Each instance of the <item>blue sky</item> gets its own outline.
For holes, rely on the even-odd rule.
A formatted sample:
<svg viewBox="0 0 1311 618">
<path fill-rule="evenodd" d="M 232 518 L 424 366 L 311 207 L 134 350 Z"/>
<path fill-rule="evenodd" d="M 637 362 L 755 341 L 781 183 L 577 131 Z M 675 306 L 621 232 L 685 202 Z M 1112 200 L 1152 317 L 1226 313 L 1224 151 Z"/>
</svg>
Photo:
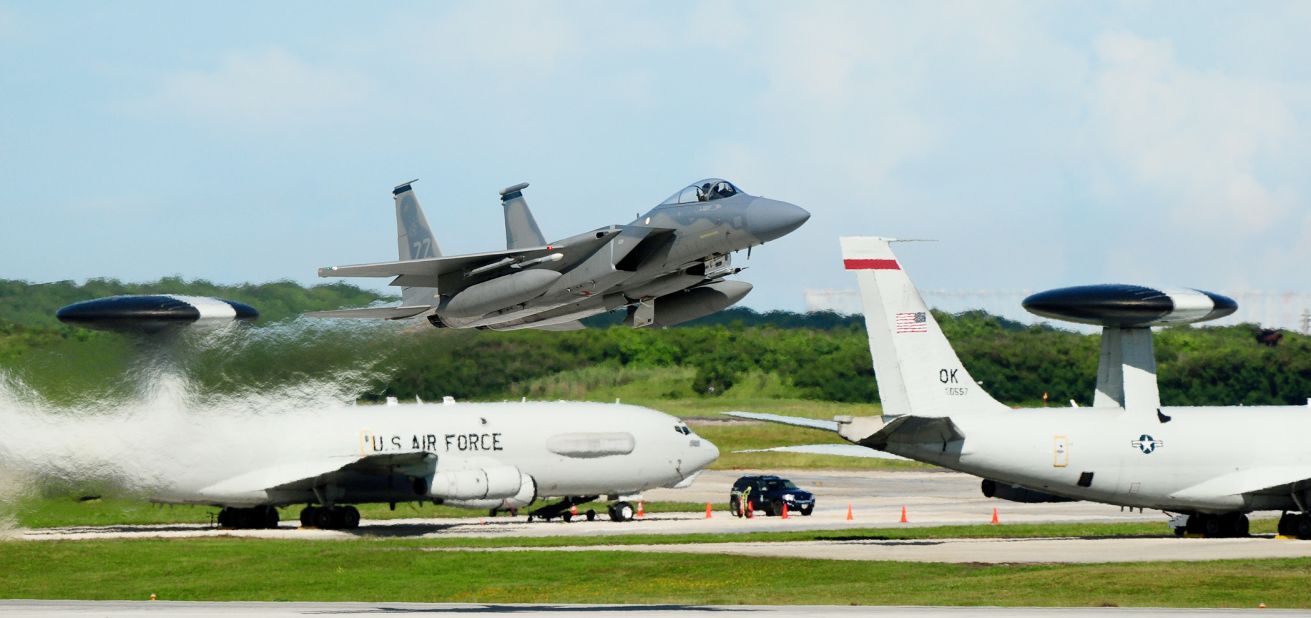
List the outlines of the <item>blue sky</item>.
<svg viewBox="0 0 1311 618">
<path fill-rule="evenodd" d="M 861 233 L 940 240 L 904 249 L 903 258 L 922 287 L 944 289 L 1037 289 L 1104 281 L 1195 286 L 1222 292 L 1306 290 L 1311 241 L 1311 3 L 852 2 L 94 3 L 0 2 L 0 277 L 44 281 L 107 276 L 139 281 L 174 274 L 223 282 L 287 279 L 313 283 L 318 266 L 394 259 L 395 237 L 390 188 L 412 178 L 445 253 L 500 249 L 504 241 L 497 190 L 520 181 L 546 236 L 559 237 L 630 218 L 694 179 L 723 175 L 753 193 L 795 202 L 814 213 L 804 228 L 753 253 L 745 278 L 758 286 L 743 304 L 759 309 L 801 309 L 803 289 L 852 287 L 838 257 L 837 235 Z"/>
</svg>

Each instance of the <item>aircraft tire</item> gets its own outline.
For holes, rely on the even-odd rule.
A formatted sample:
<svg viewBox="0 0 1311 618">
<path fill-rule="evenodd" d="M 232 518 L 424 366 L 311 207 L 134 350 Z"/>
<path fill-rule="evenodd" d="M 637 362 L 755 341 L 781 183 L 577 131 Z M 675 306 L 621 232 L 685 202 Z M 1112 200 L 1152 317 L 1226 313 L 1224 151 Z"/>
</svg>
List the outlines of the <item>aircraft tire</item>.
<svg viewBox="0 0 1311 618">
<path fill-rule="evenodd" d="M 1277 534 L 1281 536 L 1296 536 L 1296 525 L 1297 515 L 1286 512 L 1281 515 L 1277 525 Z"/>
<path fill-rule="evenodd" d="M 562 520 L 567 523 L 571 522 L 572 518 L 572 514 L 567 512 L 566 512 L 561 515 Z"/>
<path fill-rule="evenodd" d="M 314 506 L 306 506 L 300 513 L 299 518 L 301 526 L 306 528 L 315 527 L 319 508 Z"/>
<path fill-rule="evenodd" d="M 1249 536 L 1250 528 L 1250 522 L 1247 516 L 1241 513 L 1235 513 L 1226 517 L 1226 531 L 1230 536 L 1240 538 Z"/>
<path fill-rule="evenodd" d="M 585 514 L 587 521 L 594 521 L 596 518 L 596 511 L 593 509 L 588 509 Z"/>
<path fill-rule="evenodd" d="M 270 529 L 274 529 L 278 528 L 280 518 L 277 508 L 271 505 L 257 508 L 255 514 L 260 521 L 260 528 Z"/>
<path fill-rule="evenodd" d="M 1214 538 L 1226 536 L 1226 530 L 1221 517 L 1210 515 L 1205 515 L 1201 523 L 1204 538 Z"/>
<path fill-rule="evenodd" d="M 235 521 L 234 510 L 230 508 L 225 507 L 220 512 L 217 518 L 218 525 L 222 528 L 234 528 Z"/>
<path fill-rule="evenodd" d="M 336 528 L 337 518 L 335 515 L 335 509 L 324 508 L 316 509 L 314 525 L 318 528 L 328 530 Z"/>
<path fill-rule="evenodd" d="M 1299 539 L 1306 540 L 1311 540 L 1311 516 L 1304 513 L 1297 517 L 1296 524 L 1296 535 Z"/>
<path fill-rule="evenodd" d="M 343 529 L 353 530 L 359 528 L 360 516 L 358 509 L 352 505 L 341 508 L 340 518 Z"/>
</svg>

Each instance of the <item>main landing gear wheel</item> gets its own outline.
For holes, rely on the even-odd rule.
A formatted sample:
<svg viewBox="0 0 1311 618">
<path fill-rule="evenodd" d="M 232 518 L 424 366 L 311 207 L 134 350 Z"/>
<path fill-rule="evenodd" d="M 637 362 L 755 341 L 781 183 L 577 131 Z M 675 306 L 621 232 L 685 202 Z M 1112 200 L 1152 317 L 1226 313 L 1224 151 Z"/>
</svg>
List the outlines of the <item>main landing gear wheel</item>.
<svg viewBox="0 0 1311 618">
<path fill-rule="evenodd" d="M 279 517 L 277 509 L 272 506 L 259 506 L 247 508 L 225 507 L 220 512 L 218 516 L 218 523 L 220 527 L 231 529 L 270 529 L 278 527 Z"/>
<path fill-rule="evenodd" d="M 1289 536 L 1304 540 L 1311 540 L 1311 513 L 1284 513 L 1280 519 L 1277 528 L 1279 534 L 1283 536 Z"/>
<path fill-rule="evenodd" d="M 608 509 L 608 513 L 612 521 L 618 522 L 631 521 L 634 517 L 634 509 L 630 503 L 621 501 L 609 505 Z"/>
<path fill-rule="evenodd" d="M 1241 513 L 1229 513 L 1221 515 L 1207 514 L 1193 514 L 1189 516 L 1185 529 L 1186 533 L 1200 535 L 1206 538 L 1220 538 L 1245 537 L 1249 535 L 1250 523 L 1248 517 Z"/>
<path fill-rule="evenodd" d="M 312 527 L 329 530 L 338 529 L 352 530 L 358 528 L 360 520 L 360 514 L 354 506 L 345 506 L 328 508 L 315 506 L 308 506 L 300 513 L 300 522 L 303 527 Z"/>
</svg>

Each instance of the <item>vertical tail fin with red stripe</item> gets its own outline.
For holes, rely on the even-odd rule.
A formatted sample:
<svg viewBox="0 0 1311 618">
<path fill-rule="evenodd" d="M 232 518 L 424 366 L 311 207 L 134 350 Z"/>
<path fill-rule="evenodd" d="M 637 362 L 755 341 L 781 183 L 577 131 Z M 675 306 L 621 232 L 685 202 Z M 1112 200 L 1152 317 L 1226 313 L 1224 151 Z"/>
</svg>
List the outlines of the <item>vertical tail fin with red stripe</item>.
<svg viewBox="0 0 1311 618">
<path fill-rule="evenodd" d="M 845 269 L 856 272 L 879 392 L 885 414 L 898 415 L 945 416 L 974 410 L 1005 407 L 981 389 L 965 369 L 920 295 L 892 251 L 889 239 L 874 237 L 842 237 L 841 243 Z"/>
</svg>

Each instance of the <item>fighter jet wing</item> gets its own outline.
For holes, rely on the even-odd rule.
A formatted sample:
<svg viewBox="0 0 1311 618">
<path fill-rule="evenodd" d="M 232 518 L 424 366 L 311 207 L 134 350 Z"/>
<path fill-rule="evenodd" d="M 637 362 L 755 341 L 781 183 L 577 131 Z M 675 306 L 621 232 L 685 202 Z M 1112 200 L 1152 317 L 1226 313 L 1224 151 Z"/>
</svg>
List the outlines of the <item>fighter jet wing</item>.
<svg viewBox="0 0 1311 618">
<path fill-rule="evenodd" d="M 260 494 L 270 490 L 308 485 L 314 486 L 329 483 L 338 475 L 355 473 L 362 474 L 377 474 L 400 473 L 416 476 L 425 476 L 431 473 L 435 467 L 436 455 L 425 451 L 370 455 L 351 459 L 344 464 L 341 458 L 284 464 L 258 470 L 225 480 L 200 490 L 199 495 L 224 497 Z"/>
<path fill-rule="evenodd" d="M 1226 496 L 1265 492 L 1303 481 L 1311 480 L 1311 466 L 1269 466 L 1246 469 L 1214 478 L 1176 492 L 1170 497 L 1182 500 L 1214 498 L 1220 496 Z"/>
<path fill-rule="evenodd" d="M 429 304 L 420 306 L 378 307 L 305 312 L 305 316 L 317 318 L 348 318 L 371 319 L 383 319 L 394 320 L 408 318 L 422 313 L 432 308 Z"/>
</svg>

